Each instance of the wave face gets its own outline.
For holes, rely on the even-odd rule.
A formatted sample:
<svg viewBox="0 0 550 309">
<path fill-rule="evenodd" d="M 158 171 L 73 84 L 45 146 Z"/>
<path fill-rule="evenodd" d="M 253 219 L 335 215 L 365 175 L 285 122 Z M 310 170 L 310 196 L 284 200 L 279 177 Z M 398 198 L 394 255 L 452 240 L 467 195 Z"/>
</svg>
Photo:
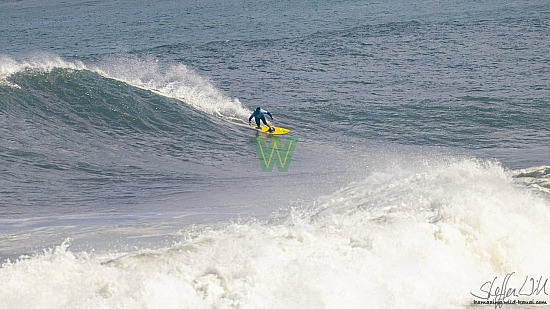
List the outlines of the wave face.
<svg viewBox="0 0 550 309">
<path fill-rule="evenodd" d="M 163 249 L 144 249 L 126 253 L 96 254 L 71 252 L 69 241 L 38 256 L 4 264 L 0 270 L 4 287 L 0 291 L 0 302 L 14 308 L 28 308 L 39 302 L 42 308 L 130 308 L 141 307 L 164 308 L 254 308 L 273 307 L 296 308 L 357 308 L 367 303 L 374 308 L 406 307 L 411 308 L 437 307 L 443 302 L 447 308 L 461 308 L 471 303 L 473 298 L 468 292 L 478 292 L 482 283 L 491 280 L 495 273 L 518 273 L 510 281 L 510 285 L 518 283 L 525 274 L 537 277 L 550 271 L 546 258 L 550 252 L 541 245 L 550 241 L 546 228 L 550 222 L 550 204 L 547 198 L 516 184 L 508 173 L 497 163 L 466 159 L 441 159 L 394 166 L 378 171 L 331 194 L 318 199 L 315 205 L 291 212 L 288 216 L 265 222 L 233 223 L 222 228 L 186 232 L 183 240 Z"/>
<path fill-rule="evenodd" d="M 173 190 L 182 190 L 182 184 L 201 183 L 213 162 L 241 155 L 243 150 L 225 139 L 237 138 L 238 131 L 225 120 L 239 119 L 243 124 L 248 112 L 238 100 L 225 97 L 205 79 L 182 65 L 161 69 L 155 62 L 119 60 L 118 66 L 111 61 L 103 64 L 113 68 L 110 73 L 97 67 L 88 67 L 80 62 L 69 62 L 56 58 L 45 58 L 21 63 L 4 57 L 0 74 L 3 82 L 0 86 L 0 112 L 3 116 L 0 120 L 0 129 L 3 139 L 0 145 L 4 176 L 1 183 L 8 198 L 3 201 L 6 205 L 71 205 L 93 200 L 99 196 L 120 196 L 127 204 L 143 197 L 140 188 L 150 189 L 152 182 L 168 189 L 153 193 L 161 196 Z M 118 69 L 123 61 L 125 70 Z"/>
</svg>

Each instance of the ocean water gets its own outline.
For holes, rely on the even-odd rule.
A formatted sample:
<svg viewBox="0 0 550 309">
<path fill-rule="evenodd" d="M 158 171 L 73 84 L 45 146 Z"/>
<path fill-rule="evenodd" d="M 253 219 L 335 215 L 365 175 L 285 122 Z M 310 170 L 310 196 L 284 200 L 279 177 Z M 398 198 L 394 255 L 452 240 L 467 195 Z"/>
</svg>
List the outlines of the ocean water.
<svg viewBox="0 0 550 309">
<path fill-rule="evenodd" d="M 476 308 L 476 301 L 535 301 L 528 307 L 542 308 L 550 301 L 550 249 L 550 37 L 550 6 L 543 0 L 509 1 L 491 0 L 469 1 L 260 1 L 68 1 L 7 0 L 0 2 L 0 308 Z M 274 113 L 274 124 L 291 129 L 297 143 L 287 172 L 263 172 L 254 142 L 259 133 L 246 128 L 246 119 L 257 105 Z M 275 137 L 259 135 L 270 146 Z"/>
</svg>

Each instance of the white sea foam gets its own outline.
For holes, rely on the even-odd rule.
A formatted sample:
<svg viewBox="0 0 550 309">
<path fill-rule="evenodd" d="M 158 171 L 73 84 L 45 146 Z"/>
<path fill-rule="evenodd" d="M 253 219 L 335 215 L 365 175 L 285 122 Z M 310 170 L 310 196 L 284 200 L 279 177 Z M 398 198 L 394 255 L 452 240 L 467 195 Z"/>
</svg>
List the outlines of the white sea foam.
<svg viewBox="0 0 550 309">
<path fill-rule="evenodd" d="M 81 70 L 87 68 L 82 62 L 78 61 L 66 61 L 56 56 L 51 56 L 47 55 L 37 56 L 30 60 L 22 61 L 17 61 L 9 57 L 0 55 L 0 78 L 5 78 L 13 74 L 21 71 L 27 69 L 39 69 L 45 71 L 50 71 L 55 68 L 64 68 L 77 70 Z"/>
<path fill-rule="evenodd" d="M 7 56 L 0 55 L 0 83 L 17 88 L 20 88 L 20 86 L 10 82 L 6 79 L 10 76 L 18 72 L 28 69 L 36 69 L 48 72 L 55 68 L 62 68 L 78 70 L 85 69 L 85 65 L 79 61 L 72 62 L 66 61 L 56 56 L 45 55 L 37 56 L 30 60 L 22 61 L 17 61 Z"/>
<path fill-rule="evenodd" d="M 232 224 L 225 227 L 187 234 L 186 239 L 166 249 L 106 254 L 74 253 L 66 243 L 39 256 L 5 264 L 0 270 L 0 308 L 331 308 L 462 308 L 473 304 L 472 292 L 480 294 L 480 285 L 498 276 L 500 282 L 506 274 L 514 272 L 508 286 L 519 288 L 525 276 L 547 278 L 550 274 L 550 265 L 547 261 L 550 251 L 545 244 L 549 243 L 550 203 L 546 198 L 514 183 L 508 173 L 497 163 L 468 160 L 445 159 L 390 167 L 371 174 L 361 181 L 351 183 L 335 193 L 319 198 L 315 205 L 291 212 L 288 217 L 263 223 L 259 222 Z M 550 300 L 543 294 L 528 299 Z"/>
<path fill-rule="evenodd" d="M 515 171 L 514 176 L 516 181 L 526 184 L 537 189 L 545 192 L 550 193 L 550 166 L 540 166 L 538 167 L 533 167 L 519 170 Z"/>
<path fill-rule="evenodd" d="M 157 59 L 141 59 L 130 57 L 118 57 L 106 61 L 93 70 L 104 75 L 127 83 L 131 85 L 153 91 L 162 95 L 180 100 L 202 111 L 215 116 L 231 119 L 241 119 L 249 115 L 250 111 L 244 107 L 238 99 L 227 97 L 206 78 L 198 74 L 193 70 L 182 64 L 176 64 L 165 67 L 161 66 Z"/>
</svg>

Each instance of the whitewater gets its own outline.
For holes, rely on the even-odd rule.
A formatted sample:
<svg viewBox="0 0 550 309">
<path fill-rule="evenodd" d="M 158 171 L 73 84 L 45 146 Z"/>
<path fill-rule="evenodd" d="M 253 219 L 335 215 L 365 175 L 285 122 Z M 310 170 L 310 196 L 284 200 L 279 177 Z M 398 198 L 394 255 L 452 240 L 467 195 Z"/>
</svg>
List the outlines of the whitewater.
<svg viewBox="0 0 550 309">
<path fill-rule="evenodd" d="M 472 302 L 473 297 L 468 292 L 479 293 L 479 287 L 497 273 L 529 274 L 535 277 L 548 273 L 547 250 L 542 244 L 550 241 L 546 228 L 550 220 L 548 197 L 517 184 L 499 164 L 469 159 L 443 159 L 439 161 L 425 160 L 411 166 L 393 166 L 370 175 L 318 200 L 313 206 L 290 210 L 289 215 L 268 220 L 227 224 L 223 227 L 184 231 L 178 242 L 164 248 L 112 253 L 72 252 L 69 240 L 38 255 L 4 263 L 1 270 L 3 287 L 0 297 L 1 303 L 10 308 L 31 308 L 38 304 L 43 308 L 208 308 L 212 307 L 223 308 L 326 308 L 395 307 L 425 308 L 434 307 L 460 308 Z M 522 284 L 519 275 L 510 282 Z"/>
</svg>

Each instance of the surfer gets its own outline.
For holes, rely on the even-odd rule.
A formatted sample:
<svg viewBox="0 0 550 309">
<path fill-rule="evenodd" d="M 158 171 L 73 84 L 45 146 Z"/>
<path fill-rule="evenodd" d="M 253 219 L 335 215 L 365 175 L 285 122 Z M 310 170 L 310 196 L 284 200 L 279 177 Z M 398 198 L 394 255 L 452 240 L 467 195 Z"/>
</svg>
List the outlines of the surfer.
<svg viewBox="0 0 550 309">
<path fill-rule="evenodd" d="M 268 132 L 273 132 L 275 129 L 272 125 L 268 124 L 265 117 L 266 114 L 271 117 L 273 121 L 273 117 L 271 113 L 265 110 L 260 107 L 257 107 L 254 112 L 253 112 L 249 118 L 249 125 L 251 125 L 251 121 L 253 117 L 255 120 L 258 130 L 260 127 L 260 120 L 263 121 L 264 125 L 269 126 L 269 128 L 270 128 Z"/>
</svg>

